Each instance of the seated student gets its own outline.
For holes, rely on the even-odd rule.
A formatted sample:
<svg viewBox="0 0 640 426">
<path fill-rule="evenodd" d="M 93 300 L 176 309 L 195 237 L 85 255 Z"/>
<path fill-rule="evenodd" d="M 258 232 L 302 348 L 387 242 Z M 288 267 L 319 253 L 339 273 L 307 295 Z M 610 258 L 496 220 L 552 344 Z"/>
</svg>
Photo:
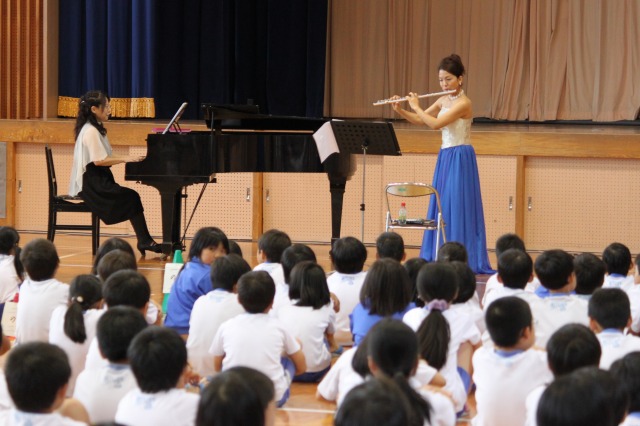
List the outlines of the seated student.
<svg viewBox="0 0 640 426">
<path fill-rule="evenodd" d="M 632 323 L 630 327 L 631 332 L 637 335 L 640 335 L 640 254 L 638 254 L 635 259 L 634 264 L 634 283 L 626 289 L 628 295 L 630 300 Z"/>
<path fill-rule="evenodd" d="M 206 294 L 212 290 L 212 285 L 210 275 L 211 263 L 218 257 L 226 255 L 229 251 L 229 245 L 227 237 L 221 229 L 214 227 L 204 227 L 197 231 L 190 246 L 187 262 L 183 265 L 174 282 L 168 298 L 166 315 L 164 325 L 175 330 L 186 339 L 189 332 L 189 321 L 193 305 L 199 297 Z"/>
<path fill-rule="evenodd" d="M 606 271 L 606 267 L 603 261 L 596 256 L 590 253 L 583 253 L 574 257 L 574 269 L 576 277 L 576 294 L 587 300 L 589 300 L 594 291 L 603 286 Z"/>
<path fill-rule="evenodd" d="M 475 325 L 474 318 L 462 311 L 448 308 L 458 292 L 458 276 L 455 269 L 449 262 L 436 262 L 427 264 L 419 271 L 417 282 L 419 295 L 425 303 L 425 307 L 412 309 L 403 318 L 403 322 L 417 332 L 423 358 L 431 365 L 438 369 L 446 380 L 445 390 L 450 391 L 456 403 L 456 412 L 462 411 L 470 388 L 471 357 L 475 349 L 480 343 L 480 333 Z"/>
<path fill-rule="evenodd" d="M 524 241 L 516 234 L 512 233 L 508 233 L 500 236 L 496 241 L 495 251 L 497 260 L 507 249 L 518 249 L 526 253 L 526 249 Z M 487 306 L 486 297 L 494 290 L 502 287 L 502 284 L 497 280 L 498 274 L 496 273 L 491 276 L 488 279 L 485 286 L 485 290 L 482 301 L 482 306 Z M 540 283 L 537 277 L 534 276 L 533 280 L 525 286 L 525 290 L 529 292 L 535 292 L 540 287 Z"/>
<path fill-rule="evenodd" d="M 131 390 L 120 400 L 115 417 L 115 422 L 129 426 L 164 425 L 194 425 L 199 401 L 199 395 L 185 391 L 184 375 L 187 371 L 187 352 L 184 341 L 176 331 L 165 327 L 151 326 L 140 332 L 134 337 L 128 349 L 127 354 L 138 387 Z"/>
<path fill-rule="evenodd" d="M 301 344 L 306 362 L 306 371 L 301 375 L 296 376 L 293 380 L 297 382 L 319 382 L 327 372 L 331 364 L 331 354 L 329 348 L 336 345 L 332 337 L 335 331 L 335 313 L 331 305 L 331 300 L 325 273 L 321 266 L 311 261 L 305 261 L 297 264 L 291 272 L 290 285 L 290 292 L 296 291 L 298 295 L 297 300 L 292 300 L 293 304 L 286 305 L 275 311 L 275 315 Z"/>
<path fill-rule="evenodd" d="M 437 256 L 437 261 L 442 262 L 446 262 L 459 261 L 464 263 L 468 263 L 468 253 L 465 246 L 459 242 L 453 241 L 445 243 L 438 249 Z"/>
<path fill-rule="evenodd" d="M 459 310 L 472 318 L 478 329 L 482 334 L 486 329 L 484 322 L 484 314 L 479 303 L 479 297 L 477 291 L 477 282 L 475 273 L 467 263 L 458 261 L 449 262 L 456 272 L 458 279 L 458 293 L 456 297 L 452 302 L 449 309 Z"/>
<path fill-rule="evenodd" d="M 604 288 L 596 291 L 589 301 L 588 311 L 590 327 L 597 336 L 602 348 L 602 354 L 600 368 L 608 369 L 614 361 L 621 358 L 628 353 L 640 350 L 640 338 L 632 335 L 626 335 L 625 330 L 631 323 L 630 303 L 627 294 L 619 288 Z"/>
<path fill-rule="evenodd" d="M 258 265 L 252 270 L 257 271 L 267 271 L 272 278 L 276 287 L 276 293 L 281 292 L 288 292 L 281 262 L 282 252 L 291 245 L 291 240 L 285 232 L 276 229 L 272 229 L 263 233 L 258 240 L 258 248 L 257 255 Z"/>
<path fill-rule="evenodd" d="M 0 415 L 4 412 L 14 407 L 13 401 L 12 401 L 8 391 L 7 386 L 4 370 L 3 368 L 0 368 Z M 0 356 L 6 354 L 11 348 L 11 343 L 7 337 L 3 333 L 1 323 L 0 325 Z"/>
<path fill-rule="evenodd" d="M 273 382 L 264 374 L 254 369 L 240 366 L 222 372 L 212 379 L 201 394 L 196 421 L 196 426 L 235 426 L 239 425 L 248 426 L 258 426 L 273 425 L 275 421 L 276 408 L 274 398 L 275 394 Z"/>
<path fill-rule="evenodd" d="M 235 254 L 241 257 L 243 257 L 243 253 L 241 248 L 238 243 L 234 240 L 228 240 L 229 242 L 229 253 L 227 254 Z"/>
<path fill-rule="evenodd" d="M 580 368 L 590 366 L 596 367 L 600 364 L 601 351 L 600 344 L 594 333 L 586 326 L 579 324 L 567 324 L 555 332 L 551 337 L 546 347 L 548 365 L 555 378 L 568 374 Z M 545 383 L 532 390 L 526 398 L 526 426 L 536 426 L 536 416 L 539 399 L 549 383 Z"/>
<path fill-rule="evenodd" d="M 19 234 L 15 229 L 9 226 L 0 226 L 0 317 L 1 319 L 5 303 L 14 299 L 15 294 L 18 292 L 18 287 L 22 282 L 24 278 L 24 268 L 19 258 Z"/>
<path fill-rule="evenodd" d="M 568 253 L 562 250 L 549 250 L 544 252 L 535 260 L 534 267 L 535 272 L 544 288 L 549 289 L 549 296 L 537 300 L 531 307 L 535 323 L 536 345 L 543 348 L 552 334 L 563 325 L 569 323 L 577 323 L 588 325 L 587 307 L 588 302 L 574 294 L 575 286 L 575 275 L 573 269 L 573 257 Z"/>
<path fill-rule="evenodd" d="M 614 242 L 605 248 L 602 255 L 602 259 L 606 266 L 606 273 L 603 288 L 620 288 L 624 290 L 632 286 L 634 282 L 633 275 L 629 273 L 633 265 L 630 251 L 628 247 L 621 243 Z"/>
<path fill-rule="evenodd" d="M 476 385 L 476 394 L 477 414 L 472 423 L 478 426 L 517 426 L 525 424 L 525 401 L 528 394 L 537 387 L 551 381 L 552 377 L 544 352 L 532 349 L 535 342 L 535 336 L 530 306 L 523 300 L 513 296 L 508 296 L 492 302 L 486 311 L 486 325 L 494 345 L 492 349 L 481 347 L 473 355 L 473 380 Z"/>
<path fill-rule="evenodd" d="M 593 367 L 584 367 L 564 376 L 560 377 L 549 385 L 541 396 L 536 416 L 538 426 L 618 426 L 624 418 L 628 403 L 628 397 L 624 392 L 610 372 Z"/>
<path fill-rule="evenodd" d="M 53 425 L 68 426 L 85 425 L 86 423 L 73 420 L 56 412 L 62 406 L 65 399 L 66 389 L 71 372 L 67 356 L 62 349 L 52 344 L 41 342 L 30 342 L 19 345 L 11 350 L 5 368 L 6 383 L 15 408 L 0 412 L 0 423 L 7 426 L 30 425 Z"/>
<path fill-rule="evenodd" d="M 32 341 L 48 342 L 51 316 L 56 307 L 68 305 L 69 286 L 54 278 L 60 262 L 55 246 L 49 241 L 45 239 L 35 239 L 26 244 L 21 253 L 21 261 L 28 276 L 20 287 L 20 293 L 16 316 L 16 343 L 20 344 Z"/>
<path fill-rule="evenodd" d="M 306 362 L 300 345 L 278 319 L 271 317 L 268 313 L 272 306 L 275 293 L 275 285 L 270 275 L 264 271 L 252 271 L 243 275 L 238 282 L 238 299 L 246 312 L 227 321 L 219 327 L 209 351 L 214 357 L 214 367 L 217 372 L 237 366 L 248 366 L 264 372 L 274 383 L 278 408 L 289 399 L 291 381 L 293 377 L 306 371 Z M 282 354 L 289 358 L 281 358 Z"/>
<path fill-rule="evenodd" d="M 429 263 L 428 261 L 419 257 L 406 260 L 403 265 L 407 271 L 410 279 L 412 290 L 412 300 L 417 307 L 424 307 L 424 302 L 420 298 L 417 289 L 417 277 L 420 270 L 425 264 Z"/>
<path fill-rule="evenodd" d="M 411 284 L 407 272 L 397 260 L 390 258 L 382 258 L 373 263 L 367 274 L 359 296 L 360 302 L 354 309 L 350 315 L 351 331 L 354 338 L 354 345 L 358 345 L 370 329 L 374 325 L 384 317 L 390 316 L 396 319 L 402 319 L 406 313 L 416 306 L 412 303 Z"/>
<path fill-rule="evenodd" d="M 147 280 L 143 275 L 136 271 L 130 270 L 122 270 L 112 274 L 103 285 L 103 295 L 104 303 L 107 308 L 118 306 L 129 306 L 140 311 L 144 315 L 148 324 L 147 312 L 150 305 L 150 286 Z M 97 338 L 94 338 L 90 344 L 85 365 L 85 369 L 92 369 L 99 368 L 108 364 L 108 363 L 100 354 Z"/>
<path fill-rule="evenodd" d="M 130 390 L 137 387 L 136 380 L 131 370 L 127 356 L 127 350 L 133 338 L 147 326 L 144 316 L 136 309 L 125 306 L 115 306 L 106 311 L 97 322 L 97 338 L 100 354 L 109 362 L 105 366 L 94 369 L 86 369 L 78 376 L 73 396 L 83 404 L 87 411 L 92 424 L 114 422 L 117 408 L 120 401 Z"/>
<path fill-rule="evenodd" d="M 68 307 L 60 306 L 53 311 L 50 323 L 49 338 L 49 343 L 55 344 L 62 348 L 68 356 L 72 371 L 67 391 L 67 397 L 72 395 L 77 377 L 84 368 L 86 359 L 90 344 L 95 336 L 97 322 L 103 313 L 102 306 L 102 284 L 97 276 L 86 274 L 75 277 L 71 282 L 69 288 L 69 298 Z"/>
<path fill-rule="evenodd" d="M 243 308 L 238 301 L 236 285 L 240 277 L 251 270 L 249 264 L 240 256 L 233 254 L 217 258 L 212 264 L 210 274 L 213 290 L 197 299 L 191 312 L 189 337 L 186 344 L 188 352 L 189 363 L 196 372 L 203 377 L 213 376 L 215 372 L 213 358 L 208 352 L 214 337 L 221 324 L 230 319 L 245 312 Z"/>
<path fill-rule="evenodd" d="M 354 237 L 343 237 L 334 242 L 329 254 L 335 272 L 328 276 L 327 281 L 329 289 L 340 301 L 340 309 L 336 314 L 336 332 L 335 337 L 337 345 L 352 345 L 353 339 L 351 333 L 349 316 L 359 301 L 359 295 L 367 273 L 363 270 L 367 257 L 367 250 L 363 243 Z"/>
<path fill-rule="evenodd" d="M 525 291 L 527 284 L 531 282 L 533 278 L 533 262 L 528 253 L 518 249 L 507 249 L 502 253 L 498 259 L 498 266 L 497 279 L 501 286 L 496 288 L 488 295 L 484 296 L 485 311 L 492 302 L 502 297 L 511 296 L 516 296 L 521 298 L 530 304 L 535 302 L 537 298 L 533 293 Z"/>
<path fill-rule="evenodd" d="M 292 292 L 290 285 L 290 278 L 291 272 L 295 265 L 301 262 L 306 261 L 317 262 L 315 254 L 309 246 L 302 244 L 293 244 L 286 248 L 282 253 L 280 262 L 281 262 L 284 280 L 284 285 L 276 287 L 276 293 L 274 299 L 274 304 L 271 313 L 275 315 L 275 312 L 281 307 L 291 305 L 293 301 L 300 298 L 299 291 Z"/>
<path fill-rule="evenodd" d="M 115 237 L 111 237 L 101 243 L 95 256 L 92 267 L 91 274 L 99 276 L 98 270 L 98 266 L 100 261 L 105 255 L 111 251 L 116 250 L 121 250 L 126 252 L 130 254 L 135 258 L 135 253 L 131 245 L 125 240 L 121 238 Z"/>
<path fill-rule="evenodd" d="M 636 426 L 640 425 L 640 353 L 636 352 L 627 355 L 613 363 L 609 370 L 618 383 L 618 387 L 629 396 L 628 414 L 625 420 L 620 426 Z"/>
<path fill-rule="evenodd" d="M 376 241 L 376 259 L 391 258 L 401 263 L 405 260 L 406 256 L 403 238 L 401 235 L 393 232 L 383 232 L 378 237 Z"/>
</svg>

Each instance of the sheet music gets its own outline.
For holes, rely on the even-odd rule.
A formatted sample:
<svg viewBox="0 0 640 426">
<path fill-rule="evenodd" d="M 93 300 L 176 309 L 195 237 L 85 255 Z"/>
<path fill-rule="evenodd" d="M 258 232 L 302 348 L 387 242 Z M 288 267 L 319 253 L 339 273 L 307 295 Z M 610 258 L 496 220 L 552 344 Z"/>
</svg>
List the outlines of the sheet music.
<svg viewBox="0 0 640 426">
<path fill-rule="evenodd" d="M 323 124 L 313 135 L 313 137 L 317 147 L 321 162 L 324 162 L 331 154 L 340 152 L 338 146 L 333 130 L 331 126 L 331 121 L 343 121 L 341 120 L 331 120 Z"/>
</svg>

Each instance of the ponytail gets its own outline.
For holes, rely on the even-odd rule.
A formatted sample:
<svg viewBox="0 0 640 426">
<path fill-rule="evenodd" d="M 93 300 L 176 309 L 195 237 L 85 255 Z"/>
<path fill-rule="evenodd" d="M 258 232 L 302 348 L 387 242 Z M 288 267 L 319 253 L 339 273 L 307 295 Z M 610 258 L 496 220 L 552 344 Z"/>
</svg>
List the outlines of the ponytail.
<svg viewBox="0 0 640 426">
<path fill-rule="evenodd" d="M 394 374 L 392 378 L 402 392 L 407 398 L 411 409 L 410 414 L 410 420 L 409 424 L 412 425 L 421 426 L 425 424 L 425 420 L 430 423 L 432 409 L 431 404 L 416 391 L 412 388 L 404 374 L 399 371 Z"/>
<path fill-rule="evenodd" d="M 418 344 L 421 357 L 432 367 L 439 370 L 444 366 L 447 360 L 448 350 L 451 336 L 449 324 L 442 312 L 442 307 L 437 307 L 433 306 L 430 310 L 430 314 L 423 320 L 417 331 Z"/>
<path fill-rule="evenodd" d="M 90 309 L 102 299 L 101 284 L 99 279 L 92 275 L 80 275 L 72 280 L 69 291 L 70 300 L 69 301 L 69 306 L 65 314 L 63 330 L 66 336 L 74 342 L 82 344 L 87 340 L 87 336 L 84 321 L 84 311 Z"/>
</svg>

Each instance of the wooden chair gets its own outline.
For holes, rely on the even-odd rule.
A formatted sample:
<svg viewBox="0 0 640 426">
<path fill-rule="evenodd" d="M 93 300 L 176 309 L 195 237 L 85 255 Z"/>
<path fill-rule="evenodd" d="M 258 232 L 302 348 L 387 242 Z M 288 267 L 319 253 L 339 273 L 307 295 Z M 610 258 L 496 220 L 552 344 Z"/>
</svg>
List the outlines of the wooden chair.
<svg viewBox="0 0 640 426">
<path fill-rule="evenodd" d="M 91 231 L 92 239 L 92 253 L 95 255 L 99 246 L 100 221 L 97 215 L 93 213 L 80 197 L 67 195 L 58 195 L 57 188 L 57 183 L 51 148 L 46 144 L 45 149 L 48 176 L 49 196 L 48 224 L 47 231 L 47 239 L 53 242 L 55 237 L 56 230 L 87 231 Z M 78 213 L 82 212 L 91 214 L 91 225 L 67 224 L 59 224 L 57 221 L 57 215 L 62 212 L 65 213 Z"/>
</svg>

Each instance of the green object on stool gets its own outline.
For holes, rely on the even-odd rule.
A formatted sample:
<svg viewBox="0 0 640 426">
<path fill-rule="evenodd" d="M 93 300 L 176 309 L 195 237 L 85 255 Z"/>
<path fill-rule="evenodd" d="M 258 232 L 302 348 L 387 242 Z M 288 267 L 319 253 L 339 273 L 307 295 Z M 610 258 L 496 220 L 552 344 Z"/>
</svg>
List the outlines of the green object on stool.
<svg viewBox="0 0 640 426">
<path fill-rule="evenodd" d="M 184 262 L 182 254 L 182 250 L 175 250 L 172 264 L 173 263 L 183 264 Z M 169 297 L 169 293 L 164 293 L 163 297 L 162 306 L 162 311 L 165 315 L 166 314 L 168 301 Z"/>
</svg>

